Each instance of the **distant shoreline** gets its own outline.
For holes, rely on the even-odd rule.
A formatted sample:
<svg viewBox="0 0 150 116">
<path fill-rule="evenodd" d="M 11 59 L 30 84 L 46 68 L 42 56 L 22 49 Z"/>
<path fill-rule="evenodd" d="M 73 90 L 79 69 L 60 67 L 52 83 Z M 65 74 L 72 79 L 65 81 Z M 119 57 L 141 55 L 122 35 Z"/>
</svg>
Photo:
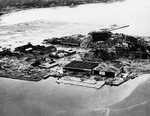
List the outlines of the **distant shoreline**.
<svg viewBox="0 0 150 116">
<path fill-rule="evenodd" d="M 1 9 L 0 10 L 0 16 L 13 12 L 24 10 L 38 8 L 47 8 L 58 7 L 67 6 L 71 8 L 77 7 L 77 6 L 85 4 L 89 4 L 102 3 L 110 3 L 118 1 L 124 1 L 122 0 L 103 0 L 89 1 L 85 0 L 81 1 L 82 0 L 67 2 L 65 0 L 61 2 L 47 1 L 49 2 L 35 2 L 19 3 L 15 3 L 11 5 L 7 4 L 9 5 L 4 5 L 4 6 L 0 4 Z"/>
</svg>

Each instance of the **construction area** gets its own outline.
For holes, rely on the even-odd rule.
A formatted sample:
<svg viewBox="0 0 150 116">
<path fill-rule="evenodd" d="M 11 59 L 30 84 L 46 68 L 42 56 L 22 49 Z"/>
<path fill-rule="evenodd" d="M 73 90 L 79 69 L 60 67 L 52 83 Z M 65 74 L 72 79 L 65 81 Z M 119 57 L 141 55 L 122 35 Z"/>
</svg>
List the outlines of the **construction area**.
<svg viewBox="0 0 150 116">
<path fill-rule="evenodd" d="M 118 86 L 129 80 L 137 77 L 142 74 L 150 73 L 150 66 L 148 65 L 150 62 L 150 43 L 147 38 L 142 37 L 138 37 L 116 33 L 112 33 L 113 30 L 129 27 L 129 25 L 120 27 L 104 29 L 102 30 L 90 32 L 86 35 L 77 34 L 77 35 L 66 36 L 59 38 L 53 37 L 55 38 L 45 39 L 41 45 L 32 45 L 30 42 L 25 45 L 16 48 L 12 51 L 7 48 L 3 48 L 0 52 L 0 77 L 24 80 L 31 81 L 38 81 L 52 77 L 58 78 L 57 79 L 56 83 L 60 83 L 99 89 L 105 85 Z"/>
</svg>

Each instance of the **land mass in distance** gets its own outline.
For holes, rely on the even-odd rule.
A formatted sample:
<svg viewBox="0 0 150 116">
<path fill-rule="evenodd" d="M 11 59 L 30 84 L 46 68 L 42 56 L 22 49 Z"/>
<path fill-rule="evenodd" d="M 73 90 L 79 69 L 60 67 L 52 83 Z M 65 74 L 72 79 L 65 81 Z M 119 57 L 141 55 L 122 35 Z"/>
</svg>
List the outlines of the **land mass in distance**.
<svg viewBox="0 0 150 116">
<path fill-rule="evenodd" d="M 81 4 L 96 3 L 107 3 L 119 1 L 124 1 L 122 0 L 0 0 L 0 15 L 14 11 L 18 11 L 23 9 L 38 8 L 54 7 L 61 6 L 67 6 L 74 7 Z"/>
</svg>

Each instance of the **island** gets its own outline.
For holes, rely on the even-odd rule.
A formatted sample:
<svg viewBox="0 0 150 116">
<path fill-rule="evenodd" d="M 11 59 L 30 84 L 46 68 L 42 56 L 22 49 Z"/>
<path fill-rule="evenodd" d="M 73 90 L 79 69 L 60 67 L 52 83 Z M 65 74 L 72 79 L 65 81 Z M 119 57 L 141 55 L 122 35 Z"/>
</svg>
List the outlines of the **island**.
<svg viewBox="0 0 150 116">
<path fill-rule="evenodd" d="M 117 86 L 122 84 L 131 79 L 137 78 L 140 75 L 150 73 L 150 41 L 150 37 L 146 37 L 126 35 L 122 33 L 112 33 L 112 31 L 118 29 L 128 27 L 129 25 L 126 26 L 109 28 L 90 32 L 86 35 L 79 34 L 60 37 L 55 37 L 46 39 L 39 45 L 33 45 L 32 43 L 28 43 L 25 45 L 17 47 L 13 51 L 7 48 L 3 48 L 0 52 L 0 77 L 30 81 L 38 81 L 52 77 L 57 78 L 56 82 L 59 84 L 61 83 L 98 89 L 102 88 L 104 85 Z"/>
</svg>

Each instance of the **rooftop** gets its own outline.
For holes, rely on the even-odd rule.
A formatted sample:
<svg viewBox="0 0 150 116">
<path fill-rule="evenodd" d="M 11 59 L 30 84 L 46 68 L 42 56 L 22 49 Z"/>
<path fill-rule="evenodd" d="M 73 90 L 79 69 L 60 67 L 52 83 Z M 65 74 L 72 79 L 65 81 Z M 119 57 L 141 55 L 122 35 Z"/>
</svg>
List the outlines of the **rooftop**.
<svg viewBox="0 0 150 116">
<path fill-rule="evenodd" d="M 97 65 L 98 67 L 98 63 L 85 61 L 72 61 L 72 62 L 66 65 L 65 66 L 64 68 L 79 69 L 80 70 L 85 69 L 90 70 L 96 67 Z"/>
<path fill-rule="evenodd" d="M 113 62 L 109 64 L 103 63 L 99 64 L 99 66 L 97 66 L 94 70 L 108 71 L 111 72 L 118 72 L 122 67 L 123 66 L 121 62 Z"/>
<path fill-rule="evenodd" d="M 80 45 L 80 42 L 77 40 L 71 39 L 67 39 L 65 40 L 64 40 L 60 43 L 63 44 L 72 45 L 75 46 L 73 45 L 78 46 Z"/>
</svg>

